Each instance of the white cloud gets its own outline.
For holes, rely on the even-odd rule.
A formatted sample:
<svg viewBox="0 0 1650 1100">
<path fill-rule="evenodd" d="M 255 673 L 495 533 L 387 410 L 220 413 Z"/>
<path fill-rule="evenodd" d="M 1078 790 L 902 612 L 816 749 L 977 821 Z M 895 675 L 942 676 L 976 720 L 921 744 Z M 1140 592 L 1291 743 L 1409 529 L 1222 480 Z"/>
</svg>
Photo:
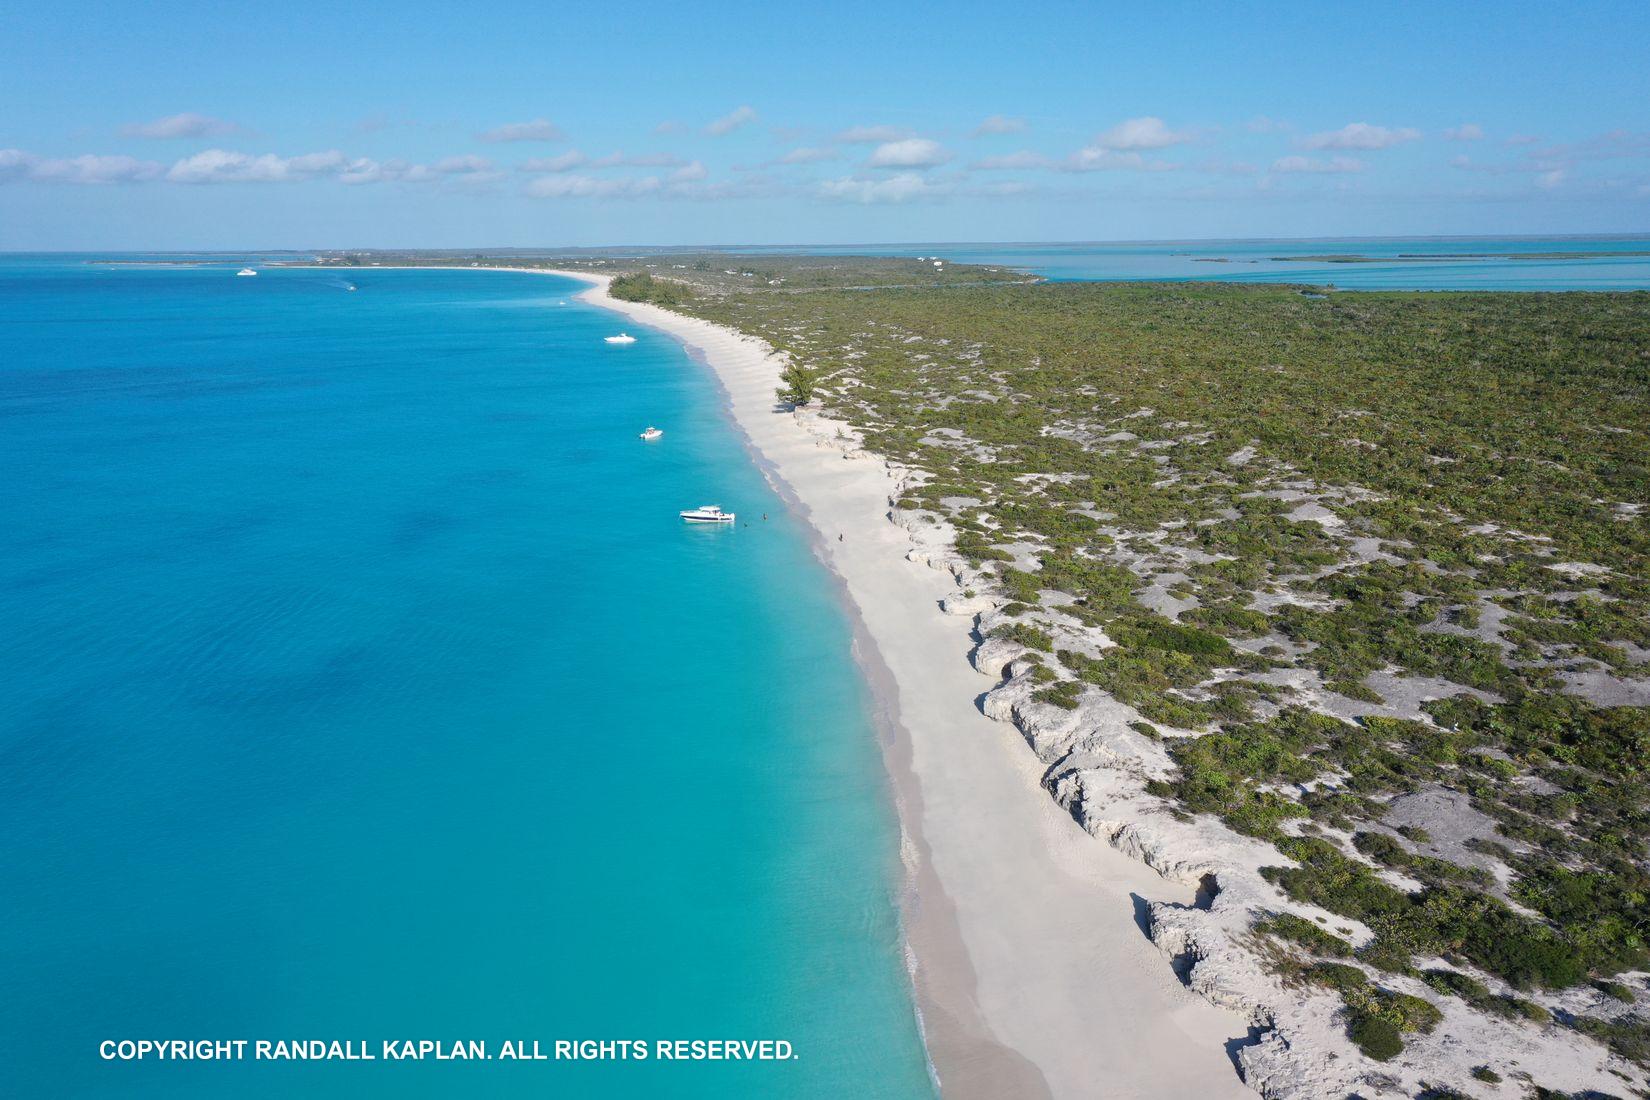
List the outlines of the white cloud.
<svg viewBox="0 0 1650 1100">
<path fill-rule="evenodd" d="M 1413 128 L 1390 128 L 1356 121 L 1334 131 L 1322 132 L 1308 136 L 1300 144 L 1307 149 L 1378 150 L 1421 138 L 1421 132 Z"/>
<path fill-rule="evenodd" d="M 1505 139 L 1504 144 L 1511 146 L 1529 145 L 1538 143 L 1542 140 L 1540 136 L 1529 134 L 1515 134 Z"/>
<path fill-rule="evenodd" d="M 1027 150 L 1021 150 L 1010 154 L 983 158 L 969 166 L 974 169 L 985 170 L 1051 169 L 1058 167 L 1058 163 L 1045 155 Z"/>
<path fill-rule="evenodd" d="M 1177 170 L 1180 165 L 1160 160 L 1148 160 L 1137 152 L 1119 152 L 1109 148 L 1090 146 L 1079 150 L 1071 155 L 1060 167 L 1068 171 L 1084 172 L 1091 171 L 1147 171 L 1156 172 Z"/>
<path fill-rule="evenodd" d="M 1148 116 L 1126 120 L 1099 136 L 1093 144 L 1103 149 L 1122 150 L 1158 149 L 1187 143 L 1195 139 L 1195 134 L 1189 131 L 1172 131 L 1160 118 Z"/>
<path fill-rule="evenodd" d="M 1477 124 L 1467 123 L 1444 131 L 1444 138 L 1453 141 L 1473 141 L 1482 140 L 1485 136 L 1483 129 Z"/>
<path fill-rule="evenodd" d="M 1364 163 L 1354 158 L 1336 156 L 1325 160 L 1293 155 L 1281 158 L 1273 162 L 1270 170 L 1276 173 L 1341 174 L 1362 172 L 1365 168 Z"/>
<path fill-rule="evenodd" d="M 818 193 L 825 198 L 864 204 L 883 203 L 896 203 L 943 194 L 945 189 L 939 185 L 931 183 L 916 172 L 904 172 L 885 179 L 869 180 L 850 177 L 825 181 L 819 185 Z"/>
<path fill-rule="evenodd" d="M 121 155 L 105 156 L 89 154 L 66 158 L 44 158 L 18 149 L 0 149 L 0 182 L 25 181 L 92 185 L 146 181 L 161 177 L 165 167 L 158 163 Z"/>
<path fill-rule="evenodd" d="M 670 153 L 654 153 L 631 155 L 620 152 L 614 152 L 603 156 L 592 158 L 576 149 L 553 157 L 533 158 L 520 162 L 517 166 L 518 171 L 530 173 L 559 173 L 582 167 L 588 171 L 594 171 L 622 167 L 677 167 L 686 163 L 681 157 Z"/>
<path fill-rule="evenodd" d="M 840 144 L 877 144 L 897 141 L 911 136 L 911 131 L 903 128 L 884 125 L 873 125 L 851 127 L 837 134 L 833 140 Z"/>
<path fill-rule="evenodd" d="M 565 136 L 561 129 L 547 119 L 539 118 L 531 121 L 499 125 L 477 136 L 480 140 L 494 143 L 531 141 L 542 142 L 550 142 L 562 140 Z"/>
<path fill-rule="evenodd" d="M 994 135 L 1016 133 L 1024 131 L 1027 123 L 1022 118 L 999 115 L 990 115 L 973 129 L 973 136 Z"/>
<path fill-rule="evenodd" d="M 418 164 L 399 159 L 377 161 L 370 158 L 358 158 L 349 161 L 336 174 L 337 181 L 350 185 L 357 185 L 392 182 L 421 184 L 445 181 L 468 185 L 495 181 L 503 176 L 486 158 L 472 156 L 455 156 L 441 159 L 431 164 Z"/>
<path fill-rule="evenodd" d="M 166 178 L 171 182 L 196 184 L 256 182 L 283 182 L 299 178 L 303 173 L 294 169 L 293 162 L 296 158 L 287 158 L 272 154 L 255 155 L 219 149 L 210 149 L 179 160 L 167 171 Z M 344 166 L 342 155 L 337 153 L 339 168 Z"/>
<path fill-rule="evenodd" d="M 837 151 L 827 148 L 800 147 L 789 150 L 774 163 L 790 165 L 815 163 L 830 160 L 839 159 L 840 155 Z"/>
<path fill-rule="evenodd" d="M 920 168 L 937 166 L 950 159 L 950 155 L 937 142 L 927 139 L 912 138 L 903 140 L 888 142 L 879 145 L 868 160 L 868 166 L 876 168 Z"/>
<path fill-rule="evenodd" d="M 687 182 L 703 180 L 708 176 L 708 171 L 701 161 L 696 160 L 679 168 L 669 176 L 672 182 Z"/>
<path fill-rule="evenodd" d="M 9 181 L 27 178 L 33 164 L 38 158 L 21 150 L 10 148 L 0 149 L 0 181 Z"/>
<path fill-rule="evenodd" d="M 653 129 L 653 134 L 662 136 L 679 133 L 687 129 L 681 122 L 673 120 L 667 120 L 657 124 Z"/>
<path fill-rule="evenodd" d="M 588 159 L 584 153 L 575 150 L 551 157 L 543 158 L 532 158 L 518 164 L 518 170 L 533 173 L 557 173 L 564 172 L 584 164 Z"/>
<path fill-rule="evenodd" d="M 382 162 L 369 158 L 356 158 L 345 165 L 337 177 L 341 183 L 354 186 L 382 182 L 392 179 L 401 179 L 411 166 L 399 161 Z"/>
<path fill-rule="evenodd" d="M 333 150 L 324 152 L 299 155 L 287 159 L 287 171 L 300 176 L 334 173 L 342 170 L 348 164 L 348 159 L 340 151 Z"/>
<path fill-rule="evenodd" d="M 124 126 L 121 131 L 124 136 L 152 139 L 198 138 L 224 136 L 236 132 L 238 126 L 223 120 L 192 112 L 185 112 L 140 123 L 134 123 Z"/>
<path fill-rule="evenodd" d="M 488 159 L 471 155 L 448 157 L 426 166 L 400 160 L 381 161 L 366 157 L 350 158 L 335 149 L 286 157 L 275 154 L 252 154 L 220 149 L 206 150 L 175 161 L 170 166 L 133 157 L 84 155 L 70 158 L 43 158 L 21 150 L 0 150 L 0 182 L 20 180 L 60 183 L 97 184 L 159 180 L 179 184 L 286 183 L 327 178 L 350 186 L 389 182 L 419 183 L 441 180 L 472 184 L 498 179 L 500 175 Z"/>
<path fill-rule="evenodd" d="M 731 112 L 709 123 L 705 128 L 705 132 L 712 136 L 722 136 L 758 119 L 758 113 L 748 105 L 742 105 Z"/>
<path fill-rule="evenodd" d="M 431 165 L 432 170 L 441 175 L 476 175 L 489 174 L 494 171 L 494 163 L 486 158 L 474 155 L 460 155 L 443 158 Z"/>
<path fill-rule="evenodd" d="M 605 178 L 579 174 L 567 174 L 542 177 L 531 182 L 525 191 L 529 196 L 540 198 L 577 198 L 640 197 L 658 193 L 663 185 L 657 177 L 629 178 Z"/>
<path fill-rule="evenodd" d="M 588 166 L 593 169 L 599 169 L 617 167 L 670 167 L 682 165 L 684 161 L 678 156 L 668 153 L 656 153 L 629 155 L 619 152 L 615 152 L 589 161 Z"/>
<path fill-rule="evenodd" d="M 1568 176 L 1567 170 L 1563 168 L 1556 168 L 1540 174 L 1536 180 L 1536 185 L 1545 190 L 1550 190 L 1562 184 Z"/>
</svg>

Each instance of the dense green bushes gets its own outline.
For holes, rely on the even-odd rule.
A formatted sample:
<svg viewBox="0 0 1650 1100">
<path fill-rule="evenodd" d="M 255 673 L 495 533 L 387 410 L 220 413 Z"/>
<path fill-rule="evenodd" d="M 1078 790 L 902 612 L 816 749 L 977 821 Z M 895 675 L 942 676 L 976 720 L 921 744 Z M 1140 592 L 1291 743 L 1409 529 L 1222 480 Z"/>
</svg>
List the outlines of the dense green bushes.
<svg viewBox="0 0 1650 1100">
<path fill-rule="evenodd" d="M 609 287 L 609 293 L 622 300 L 651 303 L 669 308 L 680 307 L 692 298 L 691 291 L 676 282 L 654 278 L 650 273 L 620 275 L 614 278 Z"/>
<path fill-rule="evenodd" d="M 1375 932 L 1375 941 L 1359 954 L 1385 969 L 1407 970 L 1414 954 L 1459 955 L 1517 987 L 1565 988 L 1583 981 L 1590 972 L 1615 966 L 1614 951 L 1600 951 L 1598 945 L 1571 940 L 1552 929 L 1517 913 L 1489 895 L 1456 886 L 1432 886 L 1410 894 L 1381 880 L 1371 868 L 1342 854 L 1332 843 L 1318 838 L 1292 837 L 1280 841 L 1278 847 L 1301 864 L 1295 868 L 1269 867 L 1264 873 L 1291 897 L 1367 923 Z"/>
<path fill-rule="evenodd" d="M 1314 954 L 1344 958 L 1352 953 L 1351 944 L 1306 919 L 1290 913 L 1280 913 L 1269 916 L 1253 925 L 1253 931 L 1278 937 L 1295 944 Z"/>
</svg>

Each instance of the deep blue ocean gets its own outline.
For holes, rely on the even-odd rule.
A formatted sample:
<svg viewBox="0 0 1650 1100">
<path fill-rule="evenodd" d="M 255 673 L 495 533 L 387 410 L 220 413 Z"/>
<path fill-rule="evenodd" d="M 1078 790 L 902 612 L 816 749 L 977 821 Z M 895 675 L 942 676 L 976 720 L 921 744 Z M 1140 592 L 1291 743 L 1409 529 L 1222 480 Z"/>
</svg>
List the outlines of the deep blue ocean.
<svg viewBox="0 0 1650 1100">
<path fill-rule="evenodd" d="M 962 263 L 1005 266 L 1029 271 L 1053 280 L 1117 281 L 1124 280 L 1279 282 L 1334 286 L 1354 290 L 1650 290 L 1650 255 L 1623 255 L 1650 252 L 1650 236 L 1615 237 L 1407 238 L 1370 238 L 1039 244 L 924 244 L 748 249 L 751 253 L 804 251 L 816 254 L 926 256 Z M 1361 256 L 1366 262 L 1342 263 L 1298 259 L 1311 256 Z M 1584 255 L 1557 259 L 1553 253 Z"/>
<path fill-rule="evenodd" d="M 94 266 L 79 258 L 0 257 L 0 478 L 0 1094 L 23 1097 L 655 1096 L 916 1097 L 931 1093 L 902 954 L 896 823 L 848 622 L 827 575 L 722 413 L 713 380 L 670 339 L 642 330 L 627 348 L 602 343 L 621 323 L 571 299 L 577 285 L 554 277 L 462 271 L 352 271 Z M 196 1038 L 482 1041 L 723 1037 L 788 1039 L 799 1057 L 766 1064 L 453 1062 L 124 1064 L 99 1060 L 103 1039 Z M 676 511 L 712 501 L 741 514 L 734 530 L 685 527 Z"/>
</svg>

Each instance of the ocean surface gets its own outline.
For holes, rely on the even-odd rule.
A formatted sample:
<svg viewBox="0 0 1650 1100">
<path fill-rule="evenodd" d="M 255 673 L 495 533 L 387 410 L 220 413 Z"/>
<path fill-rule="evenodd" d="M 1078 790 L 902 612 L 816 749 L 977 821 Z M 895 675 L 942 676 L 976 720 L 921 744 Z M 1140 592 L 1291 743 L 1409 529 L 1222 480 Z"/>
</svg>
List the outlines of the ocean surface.
<svg viewBox="0 0 1650 1100">
<path fill-rule="evenodd" d="M 12 1096 L 234 1097 L 486 1096 L 919 1097 L 932 1093 L 902 954 L 896 819 L 847 620 L 830 580 L 722 413 L 713 380 L 670 339 L 642 330 L 627 348 L 602 343 L 620 322 L 571 298 L 577 284 L 554 277 L 460 271 L 355 271 L 91 266 L 77 258 L 0 257 L 0 669 L 0 1091 Z M 479 1040 L 486 1042 L 723 1037 L 788 1039 L 798 1058 L 775 1063 L 547 1062 L 118 1063 L 99 1060 L 103 1039 L 224 1039 Z M 737 529 L 689 528 L 675 512 L 711 501 L 740 513 Z M 636 439 L 650 423 L 666 431 L 655 445 Z"/>
<path fill-rule="evenodd" d="M 1129 280 L 1287 282 L 1363 290 L 1650 290 L 1650 236 L 1615 237 L 1489 238 L 1375 238 L 1051 244 L 927 244 L 749 249 L 752 253 L 808 252 L 815 254 L 930 256 L 957 262 L 1020 268 L 1054 280 Z M 1360 262 L 1329 262 L 1303 257 L 1358 257 Z"/>
</svg>

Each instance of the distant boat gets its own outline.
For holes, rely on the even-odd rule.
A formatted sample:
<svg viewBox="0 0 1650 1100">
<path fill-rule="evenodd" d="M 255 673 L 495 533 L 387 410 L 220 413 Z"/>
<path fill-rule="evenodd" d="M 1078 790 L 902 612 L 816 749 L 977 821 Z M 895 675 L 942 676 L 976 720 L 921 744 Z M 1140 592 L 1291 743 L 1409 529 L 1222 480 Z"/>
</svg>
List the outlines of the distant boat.
<svg viewBox="0 0 1650 1100">
<path fill-rule="evenodd" d="M 617 335 L 603 338 L 608 344 L 627 344 L 634 343 L 636 338 L 631 336 L 626 333 L 621 333 Z"/>
<path fill-rule="evenodd" d="M 650 426 L 640 434 L 639 438 L 645 441 L 651 441 L 659 438 L 665 433 L 655 427 Z"/>
<path fill-rule="evenodd" d="M 703 505 L 696 509 L 680 511 L 680 517 L 684 520 L 691 523 L 720 523 L 731 524 L 735 522 L 736 517 L 735 513 L 723 511 L 718 505 Z"/>
<path fill-rule="evenodd" d="M 352 284 L 348 284 L 346 289 L 352 292 L 358 289 L 356 285 Z"/>
<path fill-rule="evenodd" d="M 237 272 L 237 276 L 257 276 L 258 272 L 250 267 L 244 268 Z"/>
</svg>

